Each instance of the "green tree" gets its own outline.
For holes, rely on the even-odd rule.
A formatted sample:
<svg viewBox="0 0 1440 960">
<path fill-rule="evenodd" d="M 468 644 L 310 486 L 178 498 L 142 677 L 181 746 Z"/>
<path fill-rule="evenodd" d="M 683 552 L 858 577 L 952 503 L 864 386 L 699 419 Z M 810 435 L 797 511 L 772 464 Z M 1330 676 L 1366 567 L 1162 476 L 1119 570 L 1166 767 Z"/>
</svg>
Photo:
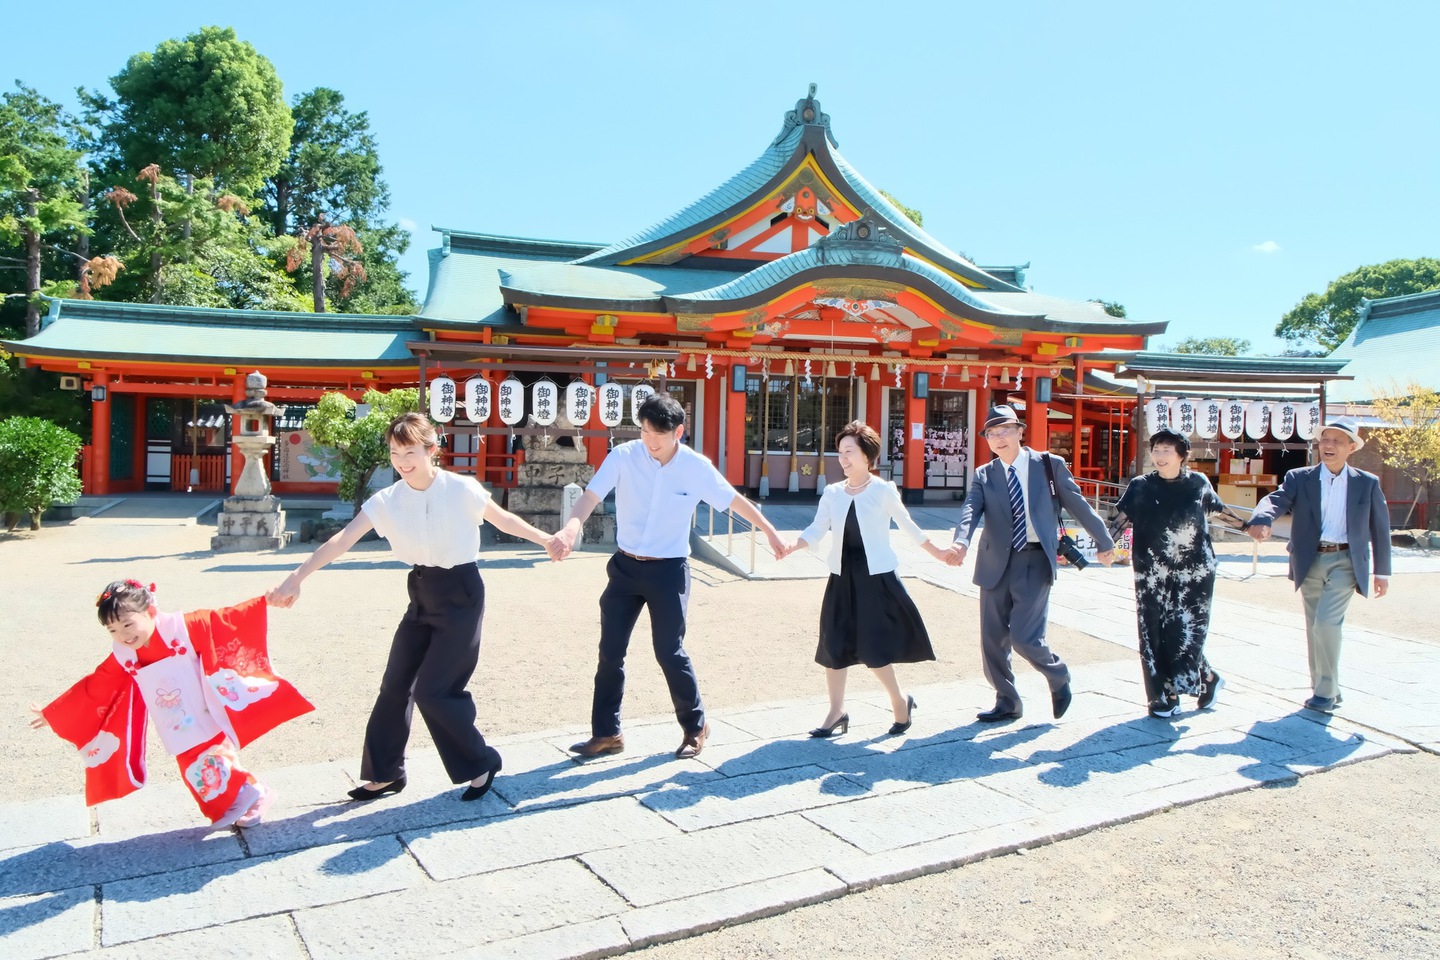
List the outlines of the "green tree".
<svg viewBox="0 0 1440 960">
<path fill-rule="evenodd" d="M 1398 259 L 1375 265 L 1363 266 L 1332 281 L 1323 294 L 1310 293 L 1285 315 L 1275 329 L 1275 335 L 1299 346 L 1317 344 L 1328 353 L 1344 342 L 1358 320 L 1358 313 L 1362 300 L 1399 296 L 1440 288 L 1440 259 L 1421 258 L 1412 260 Z"/>
<path fill-rule="evenodd" d="M 920 210 L 908 206 L 903 203 L 894 196 L 886 191 L 880 189 L 879 193 L 887 200 L 897 208 L 918 227 L 923 227 L 923 214 Z"/>
<path fill-rule="evenodd" d="M 1229 337 L 1189 337 L 1170 348 L 1170 352 L 1181 354 L 1197 354 L 1215 356 L 1240 356 L 1249 352 L 1251 348 L 1251 341 L 1245 339 Z"/>
<path fill-rule="evenodd" d="M 41 514 L 54 502 L 73 503 L 81 494 L 81 484 L 75 465 L 82 441 L 76 434 L 48 421 L 32 417 L 11 417 L 0 424 L 0 510 L 6 514 L 6 528 L 12 531 L 18 523 L 19 515 L 28 512 L 31 516 L 31 529 L 40 529 Z"/>
<path fill-rule="evenodd" d="M 1089 302 L 1100 304 L 1106 314 L 1113 317 L 1122 319 L 1127 317 L 1127 312 L 1125 307 L 1121 303 L 1096 298 L 1092 298 Z"/>
<path fill-rule="evenodd" d="M 71 274 L 69 266 L 56 261 L 54 254 L 81 261 L 80 280 L 84 295 L 93 283 L 88 259 L 59 245 L 89 231 L 81 199 L 84 189 L 85 175 L 80 152 L 69 145 L 76 123 L 58 105 L 18 82 L 15 90 L 0 96 L 0 268 L 7 277 L 13 272 L 24 274 L 17 291 L 7 290 L 9 283 L 0 284 L 0 294 L 25 300 L 24 335 L 28 338 L 38 333 L 47 271 L 52 281 Z"/>
<path fill-rule="evenodd" d="M 341 393 L 325 393 L 306 416 L 304 427 L 318 444 L 338 450 L 341 476 L 338 491 L 340 497 L 351 501 L 358 513 L 366 499 L 368 486 L 375 470 L 389 461 L 389 449 L 384 436 L 388 424 L 397 416 L 418 409 L 419 391 L 413 388 L 402 388 L 386 392 L 367 390 L 360 401 L 369 408 L 363 416 L 357 416 L 357 403 Z"/>
<path fill-rule="evenodd" d="M 99 141 L 120 171 L 133 175 L 153 162 L 188 186 L 190 178 L 207 178 L 220 190 L 249 198 L 257 193 L 266 178 L 275 175 L 286 155 L 294 123 L 273 64 L 230 29 L 210 26 L 179 40 L 165 40 L 152 52 L 136 53 L 110 82 L 116 98 L 82 92 L 94 120 L 101 125 Z"/>
<path fill-rule="evenodd" d="M 1374 432 L 1387 464 L 1399 470 L 1416 483 L 1420 497 L 1428 506 L 1431 502 L 1430 489 L 1440 476 L 1440 393 L 1412 382 L 1402 389 L 1383 393 L 1373 400 L 1375 414 L 1387 424 L 1386 428 Z M 1428 526 L 1432 529 L 1440 529 L 1440 515 L 1430 513 Z M 1412 503 L 1404 521 L 1406 526 L 1417 504 Z"/>
<path fill-rule="evenodd" d="M 344 312 L 389 312 L 392 307 L 410 313 L 419 306 L 404 284 L 405 274 L 398 268 L 398 259 L 408 246 L 408 234 L 381 221 L 390 197 L 366 111 L 349 112 L 339 91 L 322 87 L 297 96 L 291 106 L 295 124 L 288 154 L 279 171 L 265 182 L 263 215 L 276 235 L 296 238 L 285 266 L 309 292 L 316 312 L 325 312 L 327 303 Z"/>
</svg>

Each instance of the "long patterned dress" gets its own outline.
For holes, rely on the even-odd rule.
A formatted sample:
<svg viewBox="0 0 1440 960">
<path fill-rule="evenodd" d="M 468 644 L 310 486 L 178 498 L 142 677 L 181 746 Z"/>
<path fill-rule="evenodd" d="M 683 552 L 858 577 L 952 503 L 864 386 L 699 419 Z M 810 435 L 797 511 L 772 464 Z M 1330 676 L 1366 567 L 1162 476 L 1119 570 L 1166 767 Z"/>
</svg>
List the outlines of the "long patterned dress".
<svg viewBox="0 0 1440 960">
<path fill-rule="evenodd" d="M 1205 476 L 1188 470 L 1169 480 L 1154 472 L 1132 480 L 1118 504 L 1111 531 L 1118 533 L 1128 522 L 1132 527 L 1132 560 L 1135 579 L 1139 648 L 1147 696 L 1151 701 L 1176 699 L 1180 693 L 1199 696 L 1204 681 L 1212 672 L 1202 652 L 1208 631 L 1217 564 L 1208 528 L 1207 515 L 1225 509 Z"/>
</svg>

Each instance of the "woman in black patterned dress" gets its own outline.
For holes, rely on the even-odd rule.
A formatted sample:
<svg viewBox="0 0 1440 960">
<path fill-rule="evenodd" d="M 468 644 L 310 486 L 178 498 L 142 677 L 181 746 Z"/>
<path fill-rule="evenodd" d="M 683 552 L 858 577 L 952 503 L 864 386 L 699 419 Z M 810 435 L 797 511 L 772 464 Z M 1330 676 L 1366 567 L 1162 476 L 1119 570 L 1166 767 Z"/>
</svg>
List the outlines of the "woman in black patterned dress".
<svg viewBox="0 0 1440 960">
<path fill-rule="evenodd" d="M 1131 481 L 1117 506 L 1118 512 L 1110 527 L 1116 536 L 1128 522 L 1132 527 L 1132 562 L 1134 571 L 1140 656 L 1150 716 L 1169 718 L 1180 712 L 1180 694 L 1196 696 L 1199 709 L 1210 708 L 1224 682 L 1205 659 L 1203 649 L 1208 630 L 1217 563 L 1208 530 L 1209 514 L 1222 513 L 1238 525 L 1241 521 L 1220 500 L 1205 476 L 1185 468 L 1191 446 L 1183 435 L 1168 429 L 1156 432 L 1148 441 L 1156 470 Z"/>
</svg>

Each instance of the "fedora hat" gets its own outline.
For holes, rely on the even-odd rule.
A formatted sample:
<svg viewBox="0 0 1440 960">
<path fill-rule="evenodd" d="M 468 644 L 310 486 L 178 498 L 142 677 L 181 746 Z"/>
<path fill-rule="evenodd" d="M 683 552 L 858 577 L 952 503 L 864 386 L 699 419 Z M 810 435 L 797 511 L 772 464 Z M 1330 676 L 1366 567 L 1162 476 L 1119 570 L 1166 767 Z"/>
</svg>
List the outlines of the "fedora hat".
<svg viewBox="0 0 1440 960">
<path fill-rule="evenodd" d="M 1363 447 L 1365 442 L 1359 432 L 1359 427 L 1357 422 L 1353 417 L 1343 416 L 1332 418 L 1325 422 L 1321 429 L 1322 434 L 1324 430 L 1336 430 L 1346 435 L 1354 442 L 1356 451 Z"/>
<path fill-rule="evenodd" d="M 992 407 L 982 428 L 982 432 L 996 426 L 1000 426 L 1008 424 L 1013 424 L 1023 427 L 1024 423 L 1019 418 L 1014 409 L 1009 405 L 999 405 Z"/>
</svg>

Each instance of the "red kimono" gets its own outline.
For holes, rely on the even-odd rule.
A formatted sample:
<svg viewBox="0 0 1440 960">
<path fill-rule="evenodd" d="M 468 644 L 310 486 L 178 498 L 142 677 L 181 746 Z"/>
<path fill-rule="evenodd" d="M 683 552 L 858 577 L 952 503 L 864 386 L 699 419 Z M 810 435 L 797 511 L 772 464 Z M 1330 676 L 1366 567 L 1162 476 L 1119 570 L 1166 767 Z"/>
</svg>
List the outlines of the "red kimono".
<svg viewBox="0 0 1440 960">
<path fill-rule="evenodd" d="M 282 723 L 314 709 L 291 684 L 272 673 L 266 642 L 267 608 L 263 596 L 233 607 L 182 614 L 159 613 L 151 639 L 133 651 L 116 642 L 114 652 L 91 673 L 43 709 L 43 716 L 55 732 L 78 748 L 85 766 L 87 805 L 127 796 L 145 783 L 146 719 L 150 715 L 165 746 L 178 760 L 182 776 L 203 812 L 216 826 L 226 826 L 244 813 L 257 794 L 254 777 L 239 766 L 237 750 Z"/>
</svg>

